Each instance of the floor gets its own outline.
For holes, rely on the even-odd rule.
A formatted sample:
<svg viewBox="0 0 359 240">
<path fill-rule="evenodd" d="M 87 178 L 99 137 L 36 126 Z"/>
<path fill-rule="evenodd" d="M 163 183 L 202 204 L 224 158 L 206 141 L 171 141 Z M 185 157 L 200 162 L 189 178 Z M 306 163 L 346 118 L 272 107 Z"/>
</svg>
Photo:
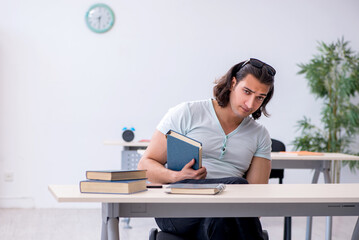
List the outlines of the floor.
<svg viewBox="0 0 359 240">
<path fill-rule="evenodd" d="M 19 240 L 21 239 L 34 240 L 99 240 L 101 235 L 101 209 L 0 209 L 0 240 Z M 131 229 L 124 228 L 126 225 L 122 220 L 120 224 L 120 238 L 127 240 L 135 240 L 148 239 L 149 230 L 156 225 L 153 219 L 145 218 L 132 218 L 130 222 Z M 358 217 L 333 217 L 333 231 L 332 240 L 350 240 L 357 218 Z M 279 217 L 261 217 L 262 227 L 267 230 L 271 239 L 283 239 L 283 218 Z M 296 240 L 305 239 L 306 217 L 294 217 L 292 220 L 292 240 Z M 313 227 L 312 240 L 325 239 L 325 227 L 326 217 L 315 217 L 313 220 Z"/>
</svg>

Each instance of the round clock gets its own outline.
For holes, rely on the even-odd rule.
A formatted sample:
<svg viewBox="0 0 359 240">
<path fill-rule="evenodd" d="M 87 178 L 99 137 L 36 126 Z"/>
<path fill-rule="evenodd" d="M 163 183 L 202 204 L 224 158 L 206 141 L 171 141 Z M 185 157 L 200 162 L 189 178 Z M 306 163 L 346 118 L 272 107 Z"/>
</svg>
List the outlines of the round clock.
<svg viewBox="0 0 359 240">
<path fill-rule="evenodd" d="M 134 138 L 135 135 L 134 134 L 135 129 L 133 128 L 127 129 L 129 128 L 125 127 L 123 128 L 123 132 L 122 136 L 123 140 L 127 142 L 131 142 Z"/>
<path fill-rule="evenodd" d="M 92 6 L 91 6 L 87 12 L 85 18 L 87 25 L 91 31 L 98 33 L 103 33 L 109 31 L 112 27 L 114 23 L 114 14 L 111 8 L 105 4 L 96 4 Z"/>
</svg>

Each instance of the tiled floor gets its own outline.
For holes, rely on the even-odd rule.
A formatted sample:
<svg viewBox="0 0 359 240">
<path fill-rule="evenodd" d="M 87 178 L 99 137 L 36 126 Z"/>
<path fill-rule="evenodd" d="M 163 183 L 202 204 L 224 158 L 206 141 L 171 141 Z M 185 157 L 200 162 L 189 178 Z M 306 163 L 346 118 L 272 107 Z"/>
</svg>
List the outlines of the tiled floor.
<svg viewBox="0 0 359 240">
<path fill-rule="evenodd" d="M 101 209 L 0 209 L 0 239 L 3 240 L 66 240 L 99 240 L 101 235 Z M 149 230 L 156 225 L 153 219 L 145 218 L 131 218 L 130 223 L 131 229 L 124 228 L 125 222 L 120 222 L 120 236 L 121 240 L 135 240 L 148 239 Z M 355 217 L 333 217 L 333 235 L 332 240 L 350 240 L 357 218 Z M 261 217 L 262 227 L 269 232 L 270 239 L 283 239 L 283 217 Z M 292 240 L 298 240 L 305 239 L 306 217 L 294 217 L 292 220 Z M 325 227 L 326 217 L 315 217 L 313 221 L 313 229 L 312 240 L 325 239 Z"/>
</svg>

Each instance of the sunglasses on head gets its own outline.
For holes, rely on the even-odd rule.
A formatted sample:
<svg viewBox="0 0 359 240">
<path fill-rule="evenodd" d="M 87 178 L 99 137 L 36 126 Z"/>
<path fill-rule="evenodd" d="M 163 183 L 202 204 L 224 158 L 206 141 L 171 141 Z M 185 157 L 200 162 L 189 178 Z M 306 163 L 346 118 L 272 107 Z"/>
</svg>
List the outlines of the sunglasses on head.
<svg viewBox="0 0 359 240">
<path fill-rule="evenodd" d="M 254 58 L 250 58 L 249 60 L 245 61 L 243 65 L 241 66 L 243 67 L 247 64 L 249 63 L 250 64 L 255 67 L 262 69 L 264 65 L 265 67 L 266 65 L 266 67 L 268 74 L 274 77 L 276 73 L 276 70 L 271 66 L 259 60 Z"/>
</svg>

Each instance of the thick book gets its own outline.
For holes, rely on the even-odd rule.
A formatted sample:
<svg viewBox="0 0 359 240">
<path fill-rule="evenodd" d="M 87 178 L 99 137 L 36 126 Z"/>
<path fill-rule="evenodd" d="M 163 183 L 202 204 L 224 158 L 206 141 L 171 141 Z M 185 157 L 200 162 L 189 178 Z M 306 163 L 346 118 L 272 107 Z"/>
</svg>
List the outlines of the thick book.
<svg viewBox="0 0 359 240">
<path fill-rule="evenodd" d="M 193 165 L 193 169 L 197 170 L 202 167 L 202 143 L 177 132 L 171 130 L 166 133 L 167 141 L 167 168 L 175 171 L 179 171 L 189 162 L 193 159 L 195 159 L 195 164 Z"/>
<path fill-rule="evenodd" d="M 86 171 L 86 178 L 92 180 L 104 180 L 113 181 L 122 180 L 141 179 L 146 178 L 146 170 L 106 170 L 102 171 Z"/>
<path fill-rule="evenodd" d="M 80 181 L 80 192 L 83 193 L 100 193 L 123 194 L 129 194 L 143 191 L 147 190 L 146 185 L 146 179 L 139 179 L 137 180 L 130 180 L 112 181 L 92 180 L 88 180 Z"/>
<path fill-rule="evenodd" d="M 225 184 L 191 184 L 187 183 L 179 184 L 181 183 L 177 184 L 172 184 L 166 187 L 166 191 L 167 193 L 178 194 L 199 194 L 210 195 L 217 194 L 221 192 L 225 189 Z"/>
</svg>

